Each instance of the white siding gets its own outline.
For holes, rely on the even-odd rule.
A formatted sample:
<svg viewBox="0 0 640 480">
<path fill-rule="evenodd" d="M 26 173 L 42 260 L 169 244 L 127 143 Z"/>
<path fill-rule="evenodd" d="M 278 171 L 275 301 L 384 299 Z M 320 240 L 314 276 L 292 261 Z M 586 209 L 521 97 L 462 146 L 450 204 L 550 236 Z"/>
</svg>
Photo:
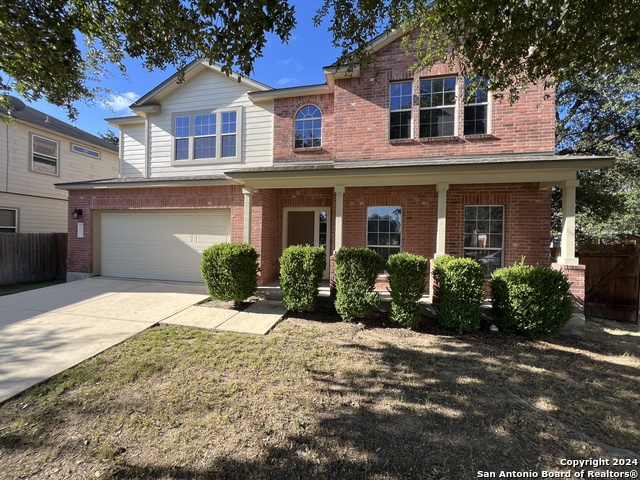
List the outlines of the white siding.
<svg viewBox="0 0 640 480">
<path fill-rule="evenodd" d="M 68 191 L 55 189 L 54 184 L 95 179 L 113 178 L 118 176 L 118 153 L 108 150 L 103 150 L 87 143 L 61 136 L 57 134 L 22 123 L 15 122 L 10 125 L 1 125 L 0 133 L 0 206 L 19 209 L 19 231 L 24 233 L 37 232 L 66 232 L 68 216 L 67 205 Z M 31 161 L 30 136 L 34 134 L 58 142 L 58 175 L 49 175 L 30 171 Z M 102 157 L 98 159 L 71 151 L 72 143 L 100 151 Z"/>
<path fill-rule="evenodd" d="M 145 149 L 144 145 L 145 139 L 145 123 L 126 125 L 121 126 L 122 134 L 122 150 L 121 173 L 124 178 L 138 177 L 144 177 L 145 163 Z"/>
<path fill-rule="evenodd" d="M 0 193 L 0 208 L 14 208 L 18 209 L 18 233 L 66 233 L 68 228 L 68 203 L 66 199 L 45 199 L 38 197 L 23 195 Z"/>
<path fill-rule="evenodd" d="M 254 105 L 248 98 L 249 87 L 215 71 L 205 70 L 188 81 L 161 100 L 162 110 L 160 114 L 150 116 L 151 161 L 150 176 L 156 178 L 172 176 L 209 175 L 223 172 L 225 170 L 246 167 L 272 166 L 273 136 L 273 108 L 272 104 L 267 107 Z M 240 162 L 231 163 L 222 161 L 205 165 L 172 165 L 172 115 L 176 113 L 189 113 L 226 108 L 229 107 L 242 107 L 243 115 L 242 122 L 241 149 L 242 153 Z M 131 162 L 125 153 L 125 163 Z"/>
</svg>

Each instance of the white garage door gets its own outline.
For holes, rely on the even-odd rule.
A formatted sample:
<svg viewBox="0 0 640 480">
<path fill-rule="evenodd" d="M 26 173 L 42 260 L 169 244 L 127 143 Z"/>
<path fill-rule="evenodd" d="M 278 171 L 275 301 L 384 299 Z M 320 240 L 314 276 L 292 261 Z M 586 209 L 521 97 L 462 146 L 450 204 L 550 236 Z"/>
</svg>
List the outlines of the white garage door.
<svg viewBox="0 0 640 480">
<path fill-rule="evenodd" d="M 187 211 L 157 211 L 115 212 L 103 213 L 101 223 L 101 272 L 103 276 L 202 282 L 200 267 L 201 254 L 204 249 L 214 244 L 230 241 L 230 212 L 226 210 L 189 210 Z"/>
</svg>

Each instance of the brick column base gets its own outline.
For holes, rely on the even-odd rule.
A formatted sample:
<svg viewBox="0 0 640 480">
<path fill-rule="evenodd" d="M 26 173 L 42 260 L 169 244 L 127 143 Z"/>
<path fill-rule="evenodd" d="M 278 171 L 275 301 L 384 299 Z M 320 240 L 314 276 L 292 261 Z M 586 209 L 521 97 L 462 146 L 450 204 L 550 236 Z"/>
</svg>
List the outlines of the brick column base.
<svg viewBox="0 0 640 480">
<path fill-rule="evenodd" d="M 564 273 L 568 278 L 571 284 L 570 288 L 570 292 L 573 298 L 574 310 L 575 313 L 584 314 L 585 286 L 586 265 L 569 265 L 553 263 L 551 267 Z"/>
</svg>

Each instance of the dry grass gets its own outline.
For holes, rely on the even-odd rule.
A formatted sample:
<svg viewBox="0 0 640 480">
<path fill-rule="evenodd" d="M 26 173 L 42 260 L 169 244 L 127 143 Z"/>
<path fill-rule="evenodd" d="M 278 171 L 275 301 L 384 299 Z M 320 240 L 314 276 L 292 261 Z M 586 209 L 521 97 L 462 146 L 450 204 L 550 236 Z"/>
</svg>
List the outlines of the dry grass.
<svg viewBox="0 0 640 480">
<path fill-rule="evenodd" d="M 477 471 L 567 470 L 559 465 L 561 459 L 611 458 L 617 448 L 632 456 L 640 452 L 640 361 L 632 352 L 617 350 L 595 336 L 586 342 L 563 338 L 552 341 L 531 341 L 512 336 L 483 334 L 455 337 L 427 323 L 419 333 L 388 326 L 383 315 L 364 324 L 337 323 L 329 310 L 301 317 L 289 317 L 266 337 L 243 336 L 169 327 L 153 328 L 0 406 L 0 478 L 56 478 L 168 479 L 215 478 L 259 479 L 356 478 L 379 479 L 477 479 Z"/>
</svg>

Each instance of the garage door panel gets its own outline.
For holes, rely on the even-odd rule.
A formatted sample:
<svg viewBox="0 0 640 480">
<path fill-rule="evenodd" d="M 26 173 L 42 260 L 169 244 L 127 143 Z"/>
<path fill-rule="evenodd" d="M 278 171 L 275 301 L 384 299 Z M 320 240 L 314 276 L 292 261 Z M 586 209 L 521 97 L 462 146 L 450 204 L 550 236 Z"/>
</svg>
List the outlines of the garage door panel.
<svg viewBox="0 0 640 480">
<path fill-rule="evenodd" d="M 230 214 L 228 210 L 213 211 L 190 210 L 184 211 L 107 212 L 102 214 L 101 275 L 119 277 L 193 281 L 202 282 L 200 271 L 201 252 L 211 245 L 230 241 Z"/>
</svg>

